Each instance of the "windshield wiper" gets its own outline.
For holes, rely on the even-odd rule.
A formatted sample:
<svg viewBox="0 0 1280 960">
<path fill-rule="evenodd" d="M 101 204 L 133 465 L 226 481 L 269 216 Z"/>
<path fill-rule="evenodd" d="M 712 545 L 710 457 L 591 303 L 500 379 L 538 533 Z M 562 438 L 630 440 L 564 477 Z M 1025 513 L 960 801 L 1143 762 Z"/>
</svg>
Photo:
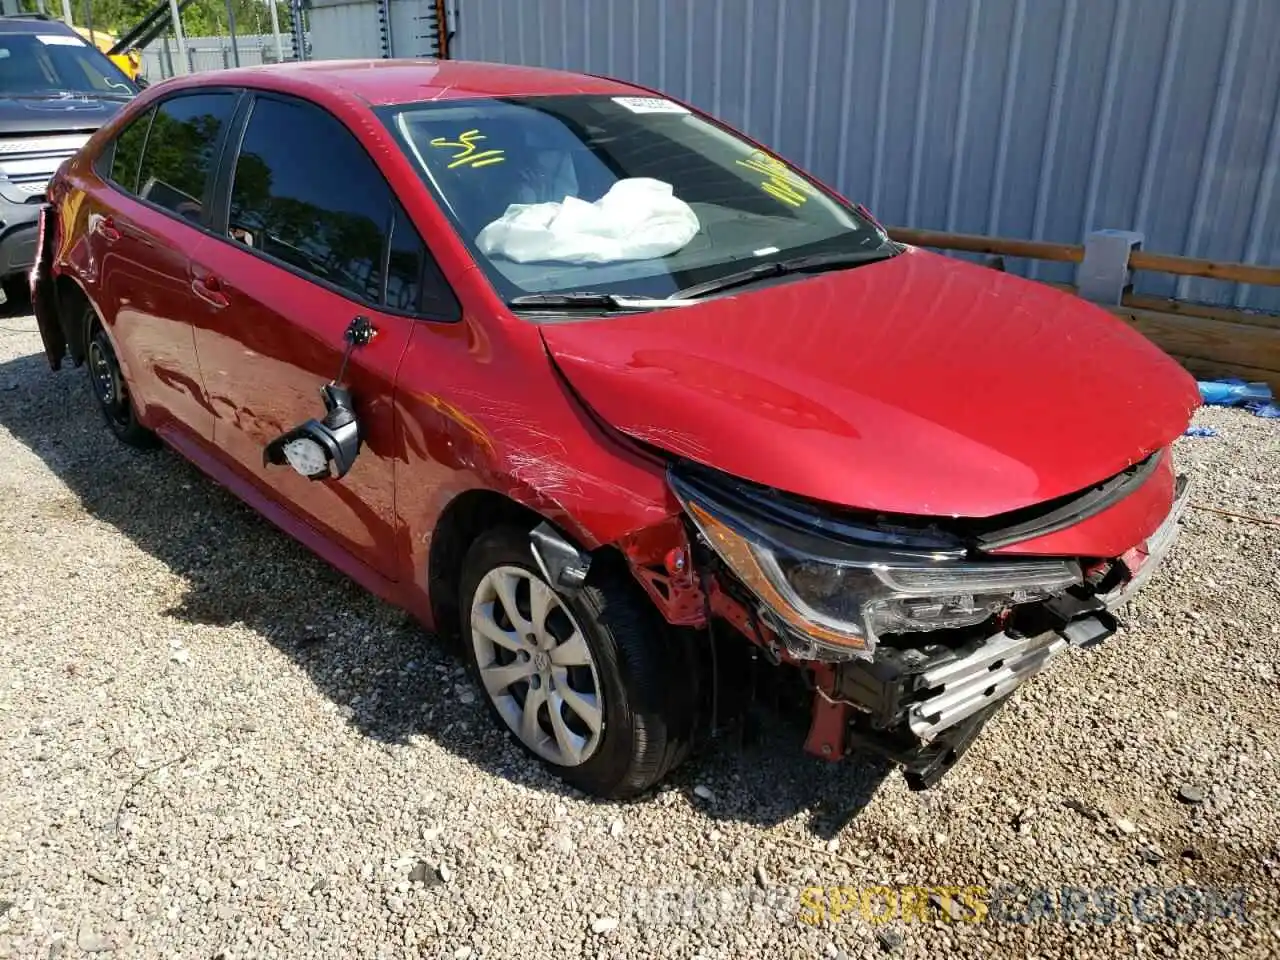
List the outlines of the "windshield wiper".
<svg viewBox="0 0 1280 960">
<path fill-rule="evenodd" d="M 585 291 L 563 293 L 551 293 L 522 295 L 507 301 L 508 306 L 516 309 L 527 308 L 570 309 L 640 310 L 684 306 L 689 304 L 672 300 Z"/>
<path fill-rule="evenodd" d="M 763 262 L 742 270 L 684 288 L 671 295 L 671 299 L 678 302 L 696 299 L 717 292 L 748 284 L 758 280 L 795 273 L 814 273 L 848 268 L 886 259 L 895 255 L 897 251 L 881 249 L 852 253 L 817 254 L 781 260 Z"/>
</svg>

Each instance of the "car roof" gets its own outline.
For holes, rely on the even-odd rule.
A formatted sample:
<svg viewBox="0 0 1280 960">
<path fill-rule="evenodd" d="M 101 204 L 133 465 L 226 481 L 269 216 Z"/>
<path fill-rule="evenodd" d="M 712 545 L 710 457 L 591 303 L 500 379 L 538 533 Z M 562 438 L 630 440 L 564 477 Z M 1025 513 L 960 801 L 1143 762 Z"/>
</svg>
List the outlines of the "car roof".
<svg viewBox="0 0 1280 960">
<path fill-rule="evenodd" d="M 0 33 L 59 33 L 77 36 L 79 35 L 62 21 L 32 14 L 0 16 Z"/>
<path fill-rule="evenodd" d="M 522 66 L 455 60 L 409 59 L 373 60 L 329 60 L 285 63 L 212 72 L 193 78 L 182 85 L 228 85 L 267 86 L 304 95 L 313 90 L 342 91 L 356 96 L 373 106 L 429 100 L 572 94 L 644 94 L 644 90 L 619 81 L 577 73 Z"/>
</svg>

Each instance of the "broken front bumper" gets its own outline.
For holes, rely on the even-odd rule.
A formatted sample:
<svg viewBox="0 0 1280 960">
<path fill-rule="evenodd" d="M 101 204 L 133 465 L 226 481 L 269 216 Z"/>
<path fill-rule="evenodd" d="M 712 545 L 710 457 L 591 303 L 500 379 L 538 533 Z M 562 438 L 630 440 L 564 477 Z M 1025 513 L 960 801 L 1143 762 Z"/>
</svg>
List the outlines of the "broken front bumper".
<svg viewBox="0 0 1280 960">
<path fill-rule="evenodd" d="M 849 662 L 820 672 L 809 750 L 826 757 L 838 752 L 827 738 L 836 737 L 841 744 L 867 746 L 903 765 L 912 789 L 925 789 L 937 781 L 973 741 L 984 724 L 1019 686 L 1043 670 L 1070 647 L 1089 647 L 1109 637 L 1118 626 L 1112 613 L 1126 603 L 1152 576 L 1174 544 L 1191 492 L 1185 478 L 1179 478 L 1173 507 L 1159 528 L 1141 545 L 1120 559 L 1129 573 L 1126 581 L 1106 594 L 1062 597 L 1043 605 L 1040 615 L 1027 623 L 1050 628 L 1019 631 L 1015 626 L 959 648 L 933 644 L 903 649 L 881 648 L 872 661 Z"/>
</svg>

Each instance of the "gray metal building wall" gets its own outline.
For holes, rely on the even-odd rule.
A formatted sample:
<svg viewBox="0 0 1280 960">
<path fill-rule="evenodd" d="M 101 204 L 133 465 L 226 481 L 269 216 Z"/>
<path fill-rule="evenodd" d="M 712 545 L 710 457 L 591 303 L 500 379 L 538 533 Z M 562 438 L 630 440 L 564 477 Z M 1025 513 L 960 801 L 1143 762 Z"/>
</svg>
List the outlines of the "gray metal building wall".
<svg viewBox="0 0 1280 960">
<path fill-rule="evenodd" d="M 1078 243 L 1093 228 L 1141 229 L 1147 250 L 1259 263 L 1280 264 L 1280 0 L 458 0 L 454 57 L 536 65 L 612 75 L 667 91 L 738 126 L 870 208 L 888 224 Z M 1145 292 L 1280 311 L 1280 290 L 1143 275 L 1138 286 Z M 1071 268 L 1046 264 L 1027 268 L 1040 278 L 1070 280 Z"/>
<path fill-rule="evenodd" d="M 310 56 L 315 59 L 378 58 L 385 56 L 376 0 L 312 0 L 308 15 L 312 48 Z M 386 7 L 389 21 L 391 54 L 397 58 L 431 57 L 437 54 L 434 0 L 387 0 Z"/>
</svg>

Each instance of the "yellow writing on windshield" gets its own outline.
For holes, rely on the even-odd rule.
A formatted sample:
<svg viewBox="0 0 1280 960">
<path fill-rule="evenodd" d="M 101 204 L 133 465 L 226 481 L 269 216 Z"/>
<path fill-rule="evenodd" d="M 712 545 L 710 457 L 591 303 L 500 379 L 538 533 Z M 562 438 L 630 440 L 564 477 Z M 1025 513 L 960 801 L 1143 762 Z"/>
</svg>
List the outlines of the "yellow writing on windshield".
<svg viewBox="0 0 1280 960">
<path fill-rule="evenodd" d="M 451 148 L 456 151 L 448 165 L 449 170 L 463 165 L 477 168 L 501 162 L 505 160 L 505 152 L 500 149 L 479 150 L 475 142 L 488 138 L 475 129 L 460 134 L 455 142 L 442 137 L 431 139 L 430 146 L 441 148 Z"/>
<path fill-rule="evenodd" d="M 765 192 L 791 206 L 798 207 L 816 192 L 810 184 L 778 160 L 761 152 L 755 152 L 746 160 L 738 160 L 736 163 L 764 176 L 759 185 Z"/>
</svg>

